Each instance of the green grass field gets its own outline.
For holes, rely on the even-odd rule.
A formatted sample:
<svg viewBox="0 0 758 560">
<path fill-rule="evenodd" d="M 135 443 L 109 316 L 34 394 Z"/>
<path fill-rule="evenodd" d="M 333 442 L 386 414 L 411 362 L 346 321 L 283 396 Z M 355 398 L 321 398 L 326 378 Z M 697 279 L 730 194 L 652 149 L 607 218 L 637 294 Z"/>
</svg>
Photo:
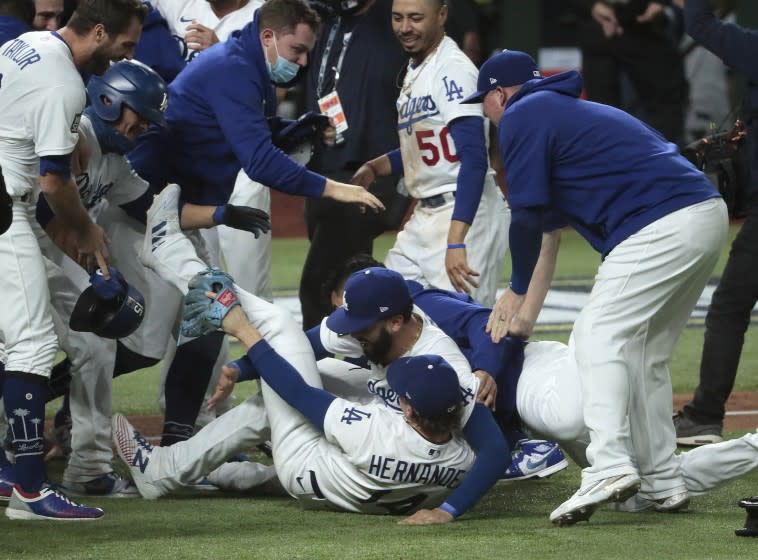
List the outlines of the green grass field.
<svg viewBox="0 0 758 560">
<path fill-rule="evenodd" d="M 572 494 L 579 482 L 579 470 L 573 466 L 547 480 L 497 485 L 475 509 L 451 525 L 421 528 L 397 526 L 394 518 L 300 511 L 294 500 L 215 492 L 187 492 L 154 502 L 138 500 L 88 500 L 106 509 L 105 519 L 89 524 L 12 523 L 0 516 L 0 526 L 7 536 L 0 558 L 124 559 L 139 558 L 196 558 L 369 559 L 491 558 L 585 560 L 616 558 L 652 560 L 665 559 L 758 559 L 758 540 L 736 538 L 732 530 L 744 526 L 745 512 L 735 506 L 737 499 L 758 493 L 758 472 L 706 496 L 694 498 L 689 513 L 673 515 L 651 513 L 626 514 L 598 511 L 589 524 L 560 529 L 552 527 L 547 518 L 551 510 Z M 158 369 L 154 368 L 118 378 L 114 384 L 114 410 L 132 414 L 157 413 Z M 558 282 L 591 281 L 599 260 L 575 234 L 567 233 L 563 239 L 556 278 Z M 675 392 L 688 392 L 695 388 L 703 333 L 701 326 L 687 329 L 678 345 L 671 368 Z M 307 245 L 300 239 L 275 240 L 272 283 L 279 292 L 296 289 Z M 758 330 L 753 326 L 749 331 L 735 390 L 758 391 Z M 382 258 L 392 242 L 387 236 L 376 243 L 376 256 Z M 245 383 L 236 390 L 236 398 L 244 398 L 254 387 Z M 567 334 L 540 334 L 544 338 L 566 340 Z M 725 252 L 715 274 L 719 275 L 726 257 Z M 53 479 L 62 466 L 52 465 Z"/>
</svg>

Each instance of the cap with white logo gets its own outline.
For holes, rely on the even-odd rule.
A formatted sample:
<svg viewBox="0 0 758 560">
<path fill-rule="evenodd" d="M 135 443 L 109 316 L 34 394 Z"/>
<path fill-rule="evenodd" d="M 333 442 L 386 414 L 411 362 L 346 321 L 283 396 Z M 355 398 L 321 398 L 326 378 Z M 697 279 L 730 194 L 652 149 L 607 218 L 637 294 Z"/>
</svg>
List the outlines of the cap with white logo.
<svg viewBox="0 0 758 560">
<path fill-rule="evenodd" d="M 488 92 L 498 87 L 508 87 L 525 83 L 530 80 L 542 78 L 535 60 L 527 53 L 506 49 L 494 55 L 482 65 L 477 82 L 477 91 L 460 102 L 461 104 L 480 103 Z"/>
<path fill-rule="evenodd" d="M 398 272 L 380 267 L 371 267 L 353 273 L 345 283 L 342 306 L 329 315 L 326 321 L 327 327 L 338 334 L 350 334 L 364 330 L 377 321 L 402 313 L 412 302 L 406 281 Z"/>
</svg>

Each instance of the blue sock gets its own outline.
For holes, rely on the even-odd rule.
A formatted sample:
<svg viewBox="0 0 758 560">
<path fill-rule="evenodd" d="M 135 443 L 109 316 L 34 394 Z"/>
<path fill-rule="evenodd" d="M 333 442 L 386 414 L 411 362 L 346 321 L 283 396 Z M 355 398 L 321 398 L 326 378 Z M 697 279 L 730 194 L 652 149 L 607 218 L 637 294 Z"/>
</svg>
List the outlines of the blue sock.
<svg viewBox="0 0 758 560">
<path fill-rule="evenodd" d="M 194 427 L 214 365 L 222 346 L 224 333 L 213 332 L 179 346 L 167 374 L 165 385 L 165 415 L 161 446 L 168 446 L 187 439 L 193 435 Z"/>
<path fill-rule="evenodd" d="M 6 372 L 4 387 L 4 400 L 16 463 L 16 474 L 17 484 L 26 492 L 33 493 L 39 491 L 47 477 L 43 456 L 44 452 L 43 434 L 45 413 L 46 378 L 38 375 L 16 372 Z"/>
</svg>

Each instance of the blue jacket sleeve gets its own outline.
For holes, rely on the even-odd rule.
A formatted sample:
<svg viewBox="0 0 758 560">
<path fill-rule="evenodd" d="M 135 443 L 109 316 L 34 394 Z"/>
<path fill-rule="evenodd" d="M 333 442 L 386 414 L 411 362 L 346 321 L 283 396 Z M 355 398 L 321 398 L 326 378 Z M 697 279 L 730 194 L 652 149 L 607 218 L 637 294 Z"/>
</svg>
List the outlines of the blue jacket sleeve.
<svg viewBox="0 0 758 560">
<path fill-rule="evenodd" d="M 467 441 L 476 453 L 476 459 L 471 469 L 461 485 L 450 494 L 441 508 L 456 517 L 462 514 L 478 502 L 504 473 L 506 468 L 510 461 L 510 447 L 489 410 L 484 404 L 477 403 L 472 414 L 464 428 L 464 435 Z"/>
<path fill-rule="evenodd" d="M 213 109 L 225 137 L 248 176 L 254 180 L 277 190 L 290 194 L 314 197 L 320 197 L 323 193 L 327 179 L 296 163 L 272 143 L 271 131 L 262 109 L 262 105 L 265 91 L 250 78 L 247 84 L 232 80 L 227 76 L 220 76 L 218 85 L 207 90 L 210 96 L 209 103 Z M 249 95 L 254 91 L 257 95 Z"/>
<path fill-rule="evenodd" d="M 484 181 L 488 167 L 488 158 L 486 145 L 484 119 L 476 116 L 469 116 L 459 118 L 451 122 L 449 127 L 461 165 L 457 180 L 457 186 L 455 204 L 452 219 L 470 224 L 472 223 L 481 199 L 484 185 Z"/>
<path fill-rule="evenodd" d="M 758 66 L 755 61 L 758 57 L 758 31 L 742 27 L 734 24 L 723 22 L 716 17 L 706 0 L 687 0 L 684 5 L 686 32 L 696 41 L 722 59 L 725 63 L 754 81 L 758 83 Z"/>
<path fill-rule="evenodd" d="M 321 389 L 307 385 L 296 369 L 277 353 L 271 347 L 264 339 L 248 349 L 247 356 L 254 365 L 263 379 L 280 397 L 306 417 L 316 428 L 323 432 L 324 428 L 324 419 L 330 405 L 336 397 Z"/>
<path fill-rule="evenodd" d="M 542 235 L 542 211 L 538 208 L 517 208 L 512 210 L 509 234 L 509 239 L 512 263 L 511 288 L 515 294 L 526 294 L 533 271 L 540 254 Z"/>
</svg>

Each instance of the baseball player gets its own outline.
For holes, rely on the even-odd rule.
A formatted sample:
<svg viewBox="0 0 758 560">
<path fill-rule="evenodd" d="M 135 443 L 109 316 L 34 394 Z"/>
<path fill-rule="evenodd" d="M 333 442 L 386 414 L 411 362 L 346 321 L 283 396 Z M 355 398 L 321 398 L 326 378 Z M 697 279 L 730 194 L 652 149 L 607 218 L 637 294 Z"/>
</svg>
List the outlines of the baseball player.
<svg viewBox="0 0 758 560">
<path fill-rule="evenodd" d="M 213 328 L 221 325 L 249 348 L 248 358 L 264 373 L 262 392 L 271 426 L 274 461 L 279 479 L 287 491 L 307 508 L 332 509 L 362 513 L 416 513 L 403 521 L 408 524 L 448 523 L 471 507 L 497 479 L 505 464 L 502 454 L 508 446 L 483 404 L 465 414 L 457 372 L 440 357 L 421 355 L 399 359 L 388 370 L 389 383 L 399 395 L 400 415 L 380 403 L 360 404 L 337 398 L 321 389 L 316 365 L 304 334 L 280 308 L 240 291 L 238 303 L 230 278 L 211 269 L 192 278 L 186 301 L 183 328 L 195 328 L 193 310 Z M 121 417 L 114 426 L 120 454 L 140 482 L 154 461 L 160 466 L 183 443 L 161 452 L 149 446 Z M 206 294 L 217 284 L 222 285 L 211 307 Z M 471 449 L 456 432 L 460 424 L 466 424 L 462 435 L 478 454 L 475 460 Z"/>
<path fill-rule="evenodd" d="M 139 36 L 145 9 L 137 0 L 93 0 L 80 3 L 67 26 L 58 33 L 44 32 L 26 33 L 0 47 L 0 162 L 8 191 L 13 200 L 13 220 L 8 233 L 0 237 L 0 269 L 10 304 L 0 319 L 0 332 L 7 355 L 3 397 L 12 433 L 12 445 L 16 453 L 17 479 L 6 513 L 11 519 L 94 519 L 103 516 L 102 510 L 70 502 L 57 491 L 43 486 L 46 476 L 43 458 L 42 422 L 44 418 L 44 390 L 57 349 L 44 262 L 37 240 L 31 228 L 28 212 L 38 185 L 53 210 L 73 238 L 80 264 L 91 267 L 96 263 L 107 272 L 107 251 L 103 230 L 91 221 L 79 199 L 75 183 L 71 179 L 70 155 L 76 145 L 78 125 L 86 102 L 79 69 L 101 74 L 112 61 L 130 56 Z"/>
<path fill-rule="evenodd" d="M 167 110 L 168 137 L 148 133 L 143 144 L 132 155 L 132 161 L 138 173 L 152 183 L 161 186 L 170 180 L 181 185 L 183 202 L 222 205 L 228 201 L 241 166 L 250 178 L 285 192 L 307 196 L 325 196 L 339 201 L 356 203 L 377 210 L 383 209 L 382 202 L 361 187 L 336 182 L 310 172 L 272 145 L 269 125 L 265 118 L 275 108 L 274 83 L 285 83 L 291 80 L 307 62 L 307 54 L 314 43 L 318 17 L 302 0 L 270 0 L 256 12 L 255 19 L 227 41 L 213 46 L 190 64 L 169 87 L 171 102 Z M 147 241 L 142 254 L 143 261 L 150 266 L 152 246 L 163 242 L 161 221 L 149 223 L 149 229 L 157 228 Z M 185 437 L 193 428 L 196 412 L 176 430 L 177 437 Z M 196 384 L 206 384 L 209 374 L 198 367 Z M 177 367 L 176 376 L 186 383 L 188 374 Z M 205 344 L 199 340 L 190 344 Z"/>
<path fill-rule="evenodd" d="M 137 253 L 142 241 L 147 208 L 152 199 L 147 183 L 135 174 L 124 156 L 131 148 L 136 138 L 152 123 L 165 124 L 163 116 L 167 103 L 166 86 L 155 72 L 138 62 L 123 61 L 111 66 L 103 76 L 90 78 L 87 89 L 92 105 L 86 109 L 80 125 L 80 137 L 74 157 L 76 178 L 84 205 L 104 225 L 112 240 L 112 261 L 151 302 L 161 301 L 161 305 L 148 305 L 144 325 L 128 337 L 116 342 L 99 340 L 83 345 L 93 357 L 83 362 L 90 367 L 98 359 L 104 358 L 103 353 L 94 351 L 95 345 L 107 343 L 114 347 L 104 354 L 112 360 L 105 369 L 106 380 L 96 383 L 85 380 L 80 382 L 98 393 L 85 411 L 107 418 L 106 423 L 92 419 L 87 425 L 94 434 L 92 440 L 106 442 L 93 448 L 72 442 L 75 456 L 83 447 L 88 456 L 87 465 L 110 464 L 110 434 L 108 430 L 110 411 L 110 378 L 155 364 L 162 358 L 182 301 L 175 290 L 137 261 Z M 225 223 L 252 231 L 255 223 L 264 230 L 268 225 L 266 215 L 256 210 L 227 205 L 223 207 L 187 208 L 184 215 L 193 217 L 192 227 L 207 227 L 215 224 L 213 214 L 224 214 Z M 70 476 L 71 462 L 63 478 L 64 486 L 73 493 L 85 492 L 91 485 L 91 474 Z M 58 228 L 57 219 L 51 215 L 42 199 L 37 210 L 37 219 L 54 238 Z M 63 267 L 66 261 L 61 255 L 50 255 Z M 166 414 L 166 423 L 175 421 L 173 409 Z M 94 336 L 87 333 L 71 333 L 78 338 Z M 69 275 L 74 276 L 79 271 L 69 270 Z M 79 291 L 75 290 L 72 295 L 74 302 Z M 96 461 L 96 455 L 103 456 L 103 461 Z M 76 384 L 79 376 L 73 374 L 73 379 Z M 69 317 L 70 309 L 61 315 Z"/>
<path fill-rule="evenodd" d="M 582 86 L 581 75 L 572 71 L 547 78 L 535 77 L 536 64 L 526 53 L 505 50 L 491 58 L 480 70 L 477 91 L 464 101 L 484 104 L 486 115 L 497 125 L 513 217 L 509 231 L 513 265 L 511 284 L 494 307 L 486 328 L 496 342 L 510 331 L 512 318 L 519 313 L 539 251 L 545 213 L 552 211 L 580 232 L 603 257 L 590 298 L 573 327 L 577 363 L 582 381 L 584 416 L 591 438 L 586 457 L 591 465 L 583 470 L 581 489 L 551 514 L 552 522 L 566 525 L 589 518 L 600 503 L 625 500 L 640 491 L 641 497 L 666 504 L 669 510 L 687 504 L 687 489 L 674 456 L 676 446 L 672 415 L 671 383 L 667 366 L 677 340 L 717 260 L 727 234 L 726 205 L 704 175 L 678 154 L 677 148 L 641 122 L 618 109 L 578 99 Z"/>
<path fill-rule="evenodd" d="M 443 31 L 448 9 L 441 0 L 395 0 L 392 7 L 394 32 L 411 58 L 397 103 L 400 148 L 370 161 L 356 171 L 353 181 L 367 186 L 379 175 L 403 175 L 408 192 L 419 201 L 385 260 L 386 266 L 401 273 L 406 279 L 419 281 L 426 286 L 469 292 L 486 307 L 493 304 L 507 249 L 508 208 L 494 180 L 494 173 L 487 163 L 488 124 L 479 106 L 464 106 L 459 102 L 476 88 L 476 66 Z"/>
<path fill-rule="evenodd" d="M 111 412 L 111 380 L 116 375 L 156 364 L 161 357 L 181 302 L 173 290 L 137 261 L 137 248 L 144 232 L 128 225 L 128 220 L 144 222 L 146 209 L 152 198 L 147 184 L 134 173 L 123 155 L 151 122 L 162 123 L 166 102 L 166 86 L 158 75 L 142 64 L 130 61 L 121 61 L 111 66 L 102 77 L 93 76 L 88 83 L 88 93 L 91 103 L 82 116 L 72 167 L 82 203 L 94 219 L 101 223 L 112 240 L 111 263 L 120 269 L 138 289 L 152 300 L 163 302 L 160 307 L 152 305 L 147 306 L 148 319 L 137 332 L 122 340 L 107 340 L 89 332 L 77 332 L 69 328 L 69 320 L 81 290 L 88 284 L 88 278 L 50 240 L 60 238 L 60 219 L 51 212 L 44 198 L 38 199 L 34 228 L 44 255 L 48 258 L 48 272 L 51 289 L 56 295 L 52 305 L 63 321 L 56 322 L 56 331 L 62 347 L 72 363 L 70 370 L 71 388 L 64 400 L 63 413 L 71 418 L 71 456 L 63 476 L 63 486 L 68 493 L 75 495 L 138 496 L 135 488 L 112 472 L 109 423 Z M 111 208 L 108 222 L 102 219 L 103 206 Z M 175 311 L 172 318 L 171 309 L 172 298 Z"/>
<path fill-rule="evenodd" d="M 516 442 L 511 464 L 503 475 L 503 479 L 514 480 L 549 476 L 568 466 L 560 447 L 552 442 L 528 439 L 516 417 L 516 397 L 518 381 L 524 361 L 523 350 L 524 341 L 520 338 L 506 339 L 494 345 L 484 329 L 491 310 L 474 302 L 469 295 L 437 289 L 424 289 L 418 282 L 408 281 L 408 288 L 414 303 L 448 336 L 458 345 L 480 382 L 477 400 L 492 408 L 497 421 L 509 441 Z M 551 279 L 542 272 L 543 264 L 551 262 L 553 252 L 557 250 L 559 232 L 547 234 L 534 280 L 530 286 L 529 308 L 534 311 L 522 315 L 522 321 L 535 322 Z M 319 370 L 325 387 L 344 387 L 347 379 L 354 380 L 365 372 L 366 363 L 354 360 L 347 361 L 322 358 L 319 362 Z M 363 269 L 382 265 L 367 255 L 360 255 L 345 264 L 332 281 L 331 302 L 335 308 L 342 306 L 345 282 L 353 273 Z M 240 368 L 245 365 L 235 362 L 231 365 Z M 497 390 L 490 390 L 495 384 Z"/>
</svg>

